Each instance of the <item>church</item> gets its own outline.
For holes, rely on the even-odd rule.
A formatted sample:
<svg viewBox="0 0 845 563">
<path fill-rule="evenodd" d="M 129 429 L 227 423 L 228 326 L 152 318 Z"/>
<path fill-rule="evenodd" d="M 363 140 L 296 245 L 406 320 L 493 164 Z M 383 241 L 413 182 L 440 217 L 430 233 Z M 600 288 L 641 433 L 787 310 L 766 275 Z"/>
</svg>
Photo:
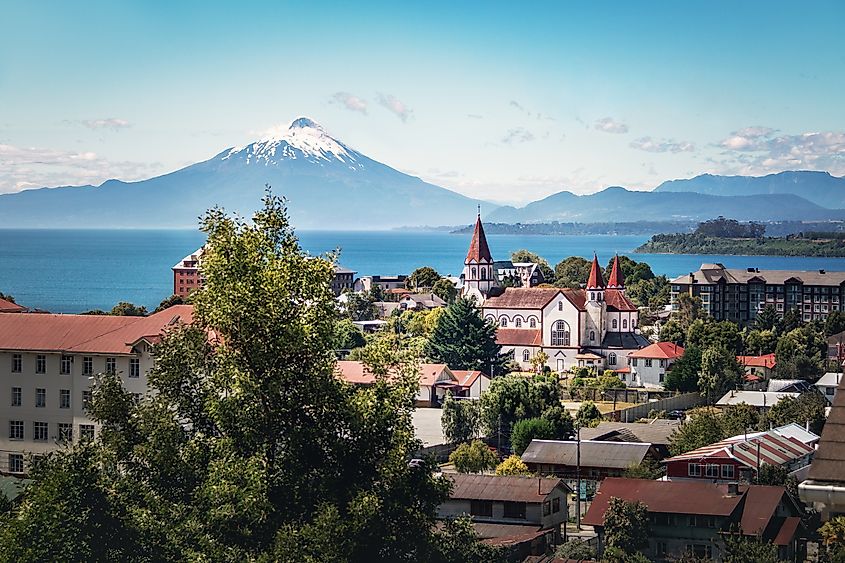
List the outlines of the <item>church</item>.
<svg viewBox="0 0 845 563">
<path fill-rule="evenodd" d="M 616 370 L 624 381 L 630 385 L 636 382 L 626 381 L 628 372 L 627 355 L 651 343 L 637 332 L 639 310 L 625 294 L 624 280 L 616 257 L 606 284 L 595 254 L 585 287 L 581 289 L 546 287 L 501 287 L 495 274 L 493 261 L 479 214 L 477 219 L 462 275 L 462 295 L 475 299 L 485 318 L 498 324 L 498 341 L 505 352 L 512 351 L 514 360 L 526 371 L 531 370 L 531 358 L 541 351 L 548 355 L 548 368 L 559 372 L 577 367 Z"/>
</svg>

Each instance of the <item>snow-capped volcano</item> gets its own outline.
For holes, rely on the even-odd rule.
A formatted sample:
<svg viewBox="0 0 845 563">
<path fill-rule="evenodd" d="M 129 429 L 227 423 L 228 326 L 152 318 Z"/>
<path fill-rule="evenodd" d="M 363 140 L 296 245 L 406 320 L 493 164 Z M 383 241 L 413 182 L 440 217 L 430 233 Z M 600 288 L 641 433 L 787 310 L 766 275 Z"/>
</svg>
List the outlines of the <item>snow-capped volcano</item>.
<svg viewBox="0 0 845 563">
<path fill-rule="evenodd" d="M 254 163 L 268 165 L 278 164 L 281 160 L 290 160 L 303 159 L 313 163 L 322 165 L 328 162 L 337 161 L 346 165 L 353 171 L 363 166 L 359 161 L 361 155 L 329 135 L 321 125 L 306 117 L 299 117 L 292 122 L 289 127 L 270 131 L 264 138 L 242 147 L 231 148 L 220 160 L 237 159 L 249 164 Z"/>
<path fill-rule="evenodd" d="M 162 176 L 132 183 L 110 180 L 100 185 L 29 190 L 14 194 L 0 195 L 0 225 L 13 227 L 196 227 L 196 218 L 215 205 L 248 217 L 259 205 L 266 184 L 288 200 L 290 216 L 295 226 L 302 228 L 338 230 L 347 229 L 380 229 L 400 226 L 465 224 L 474 220 L 478 201 L 410 176 L 370 158 L 331 136 L 323 127 L 307 117 L 298 117 L 290 125 L 269 132 L 260 139 L 244 146 L 226 149 L 209 159 Z"/>
</svg>

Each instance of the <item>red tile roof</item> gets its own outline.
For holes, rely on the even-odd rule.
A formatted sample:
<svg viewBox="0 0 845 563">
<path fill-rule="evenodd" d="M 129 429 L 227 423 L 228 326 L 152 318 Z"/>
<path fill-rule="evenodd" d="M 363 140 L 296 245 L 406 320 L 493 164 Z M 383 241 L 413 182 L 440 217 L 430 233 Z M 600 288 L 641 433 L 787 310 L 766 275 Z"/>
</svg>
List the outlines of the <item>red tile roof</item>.
<svg viewBox="0 0 845 563">
<path fill-rule="evenodd" d="M 610 276 L 607 285 L 608 289 L 618 289 L 624 287 L 624 279 L 619 266 L 619 259 L 618 255 L 616 255 L 613 262 Z"/>
<path fill-rule="evenodd" d="M 375 377 L 364 363 L 359 361 L 338 361 L 336 364 L 336 371 L 337 375 L 348 383 L 366 385 L 371 384 L 375 381 Z M 445 371 L 452 381 L 457 382 L 452 373 L 445 364 L 420 364 L 420 385 L 425 386 L 430 386 L 434 385 L 440 375 Z"/>
<path fill-rule="evenodd" d="M 586 289 L 603 289 L 605 286 L 602 272 L 595 254 L 594 255 L 588 280 L 586 285 Z"/>
<path fill-rule="evenodd" d="M 542 337 L 539 329 L 519 329 L 499 328 L 497 331 L 497 344 L 508 346 L 538 346 L 542 345 Z"/>
<path fill-rule="evenodd" d="M 193 308 L 189 305 L 177 305 L 147 317 L 128 317 L 104 315 L 75 315 L 0 313 L 0 350 L 17 350 L 51 352 L 130 354 L 134 343 L 145 337 L 157 337 L 169 326 L 181 323 L 190 324 L 193 318 Z"/>
<path fill-rule="evenodd" d="M 641 358 L 676 359 L 681 357 L 685 349 L 671 342 L 658 342 L 636 351 L 629 354 L 628 358 Z"/>
<path fill-rule="evenodd" d="M 742 365 L 746 367 L 758 367 L 772 369 L 776 366 L 776 358 L 774 353 L 758 356 L 736 356 L 737 361 Z"/>
<path fill-rule="evenodd" d="M 585 306 L 587 299 L 585 290 L 581 289 L 564 288 L 560 290 L 566 298 L 579 310 L 582 311 L 586 309 Z"/>
<path fill-rule="evenodd" d="M 0 312 L 7 313 L 23 312 L 27 309 L 22 306 L 5 299 L 0 298 Z"/>
<path fill-rule="evenodd" d="M 621 290 L 613 289 L 607 289 L 605 292 L 605 301 L 609 310 L 632 312 L 639 310 L 628 297 Z"/>
<path fill-rule="evenodd" d="M 452 373 L 461 387 L 471 387 L 480 376 L 489 377 L 485 374 L 478 370 L 451 370 Z"/>
<path fill-rule="evenodd" d="M 486 239 L 482 223 L 479 215 L 476 222 L 472 239 L 466 259 L 466 262 L 473 261 L 477 263 L 483 260 L 489 262 L 493 261 Z"/>
<path fill-rule="evenodd" d="M 556 297 L 561 291 L 559 288 L 541 288 L 537 287 L 531 288 L 517 288 L 509 287 L 504 289 L 500 295 L 489 297 L 484 303 L 484 308 L 521 309 L 542 309 Z"/>
</svg>

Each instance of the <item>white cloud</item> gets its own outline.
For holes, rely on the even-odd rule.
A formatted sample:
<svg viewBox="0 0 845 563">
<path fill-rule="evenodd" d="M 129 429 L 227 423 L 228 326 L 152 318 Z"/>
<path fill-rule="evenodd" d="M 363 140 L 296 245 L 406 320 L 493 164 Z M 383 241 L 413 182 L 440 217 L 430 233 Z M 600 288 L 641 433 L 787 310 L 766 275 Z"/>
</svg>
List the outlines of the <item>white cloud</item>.
<svg viewBox="0 0 845 563">
<path fill-rule="evenodd" d="M 125 180 L 135 180 L 149 177 L 152 173 L 160 171 L 160 163 L 145 164 L 134 162 L 115 162 L 109 161 L 90 151 L 67 151 L 55 149 L 30 147 L 22 147 L 6 144 L 0 144 L 0 193 L 10 193 L 29 188 L 61 185 L 96 184 L 111 178 L 119 178 Z"/>
<path fill-rule="evenodd" d="M 605 117 L 598 120 L 594 123 L 594 128 L 597 130 L 609 133 L 620 134 L 627 133 L 629 129 L 627 125 L 624 123 L 617 121 L 610 117 Z"/>
<path fill-rule="evenodd" d="M 125 129 L 129 128 L 133 125 L 129 121 L 122 119 L 112 117 L 108 118 L 81 120 L 79 123 L 88 128 L 95 130 L 108 129 L 116 132 Z"/>
<path fill-rule="evenodd" d="M 647 136 L 638 138 L 631 142 L 629 146 L 636 149 L 651 152 L 661 153 L 668 152 L 674 153 L 685 152 L 691 152 L 695 150 L 695 146 L 692 142 L 678 141 L 674 139 L 658 139 Z"/>
<path fill-rule="evenodd" d="M 530 131 L 522 127 L 517 127 L 507 131 L 505 135 L 501 140 L 502 143 L 507 144 L 511 144 L 529 142 L 535 140 L 535 135 Z"/>
<path fill-rule="evenodd" d="M 378 103 L 387 109 L 398 117 L 405 123 L 414 111 L 407 106 L 407 105 L 393 95 L 378 94 Z"/>
<path fill-rule="evenodd" d="M 845 132 L 838 131 L 816 132 L 808 132 L 797 134 L 774 135 L 775 131 L 771 129 L 758 127 L 741 129 L 720 142 L 718 146 L 725 149 L 723 153 L 724 159 L 716 162 L 723 171 L 741 174 L 765 174 L 787 170 L 805 169 L 824 170 L 836 175 L 845 175 Z"/>
<path fill-rule="evenodd" d="M 333 101 L 342 105 L 348 110 L 362 113 L 363 114 L 367 114 L 367 104 L 366 100 L 347 92 L 336 92 L 332 97 Z"/>
</svg>

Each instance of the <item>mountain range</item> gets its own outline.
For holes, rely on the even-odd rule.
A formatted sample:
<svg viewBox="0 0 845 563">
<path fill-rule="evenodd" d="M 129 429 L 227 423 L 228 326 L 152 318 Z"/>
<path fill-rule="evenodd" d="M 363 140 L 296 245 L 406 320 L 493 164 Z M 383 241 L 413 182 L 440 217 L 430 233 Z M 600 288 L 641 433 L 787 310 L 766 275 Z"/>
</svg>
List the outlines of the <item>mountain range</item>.
<svg viewBox="0 0 845 563">
<path fill-rule="evenodd" d="M 845 180 L 824 172 L 792 171 L 760 177 L 706 175 L 664 182 L 652 191 L 635 191 L 616 186 L 586 196 L 562 191 L 521 207 L 493 205 L 431 184 L 368 157 L 328 134 L 320 125 L 303 116 L 293 121 L 288 129 L 241 147 L 227 148 L 211 158 L 164 175 L 136 182 L 109 180 L 99 185 L 31 189 L 16 193 L 0 195 L 0 225 L 7 227 L 55 228 L 196 227 L 197 219 L 205 210 L 216 205 L 248 217 L 257 206 L 266 184 L 288 199 L 292 222 L 297 228 L 334 230 L 353 229 L 380 229 L 404 226 L 463 225 L 473 218 L 480 203 L 489 211 L 484 219 L 497 223 L 673 221 L 709 219 L 719 215 L 741 220 L 769 221 L 786 220 L 820 221 L 845 220 Z"/>
</svg>

